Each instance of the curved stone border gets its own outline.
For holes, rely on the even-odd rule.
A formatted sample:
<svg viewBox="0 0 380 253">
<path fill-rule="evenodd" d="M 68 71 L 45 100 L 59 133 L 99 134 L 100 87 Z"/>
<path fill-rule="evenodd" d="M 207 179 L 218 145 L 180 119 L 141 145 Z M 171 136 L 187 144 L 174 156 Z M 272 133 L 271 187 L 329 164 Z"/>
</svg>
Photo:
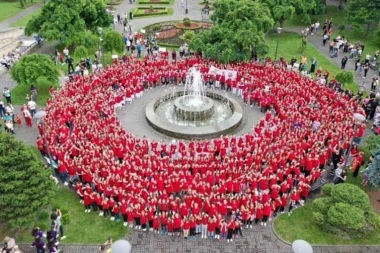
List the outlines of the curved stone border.
<svg viewBox="0 0 380 253">
<path fill-rule="evenodd" d="M 201 139 L 218 137 L 226 134 L 238 127 L 241 123 L 243 118 L 243 111 L 241 107 L 238 102 L 233 99 L 225 97 L 219 94 L 211 92 L 207 92 L 206 95 L 215 99 L 222 100 L 228 99 L 230 103 L 230 107 L 233 112 L 232 116 L 228 119 L 215 125 L 199 127 L 195 127 L 177 126 L 159 118 L 155 111 L 159 104 L 161 99 L 163 101 L 174 98 L 171 96 L 165 96 L 149 102 L 145 109 L 145 116 L 149 124 L 155 129 L 160 132 L 173 137 L 183 139 Z M 183 93 L 183 91 L 176 92 L 176 96 L 181 96 Z"/>
</svg>

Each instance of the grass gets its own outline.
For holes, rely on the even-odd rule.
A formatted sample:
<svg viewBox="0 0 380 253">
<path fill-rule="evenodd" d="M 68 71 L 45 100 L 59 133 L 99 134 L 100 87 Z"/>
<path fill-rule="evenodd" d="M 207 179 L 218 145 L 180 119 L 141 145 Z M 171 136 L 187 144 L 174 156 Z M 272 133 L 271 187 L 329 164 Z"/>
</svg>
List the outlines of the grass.
<svg viewBox="0 0 380 253">
<path fill-rule="evenodd" d="M 37 11 L 25 16 L 22 18 L 16 21 L 15 23 L 11 24 L 11 27 L 25 27 L 29 21 L 30 20 L 35 16 L 40 14 L 41 10 L 40 9 L 38 10 Z"/>
<path fill-rule="evenodd" d="M 364 238 L 358 238 L 354 239 L 350 238 L 344 238 L 328 233 L 315 224 L 310 220 L 310 216 L 313 211 L 312 205 L 310 203 L 299 209 L 294 210 L 292 215 L 283 214 L 278 217 L 274 222 L 274 229 L 279 237 L 287 242 L 291 243 L 298 239 L 302 239 L 307 241 L 313 245 L 317 244 L 338 245 L 367 245 L 378 244 L 380 240 L 380 232 L 372 232 Z"/>
<path fill-rule="evenodd" d="M 12 93 L 12 103 L 15 105 L 21 105 L 26 103 L 26 94 L 30 94 L 30 86 L 28 85 L 23 85 L 19 84 L 11 91 Z M 37 101 L 37 105 L 42 106 L 46 106 L 46 102 L 50 97 L 49 90 L 51 85 L 58 87 L 57 83 L 56 85 L 46 82 L 40 82 L 42 83 L 38 83 L 34 86 L 37 88 L 38 94 Z"/>
<path fill-rule="evenodd" d="M 283 57 L 289 62 L 293 56 L 297 58 L 298 62 L 300 61 L 301 57 L 300 49 L 301 45 L 301 39 L 300 35 L 292 32 L 283 32 L 280 36 L 279 40 L 278 57 Z M 317 68 L 322 67 L 323 71 L 328 70 L 330 71 L 332 78 L 341 71 L 340 68 L 310 43 L 308 43 L 307 47 L 304 53 L 308 60 L 308 66 L 310 69 L 311 63 L 311 59 L 315 57 L 317 60 Z M 268 40 L 269 38 L 269 52 L 268 56 L 274 59 L 277 42 L 277 34 L 270 34 Z M 345 87 L 355 92 L 358 90 L 358 86 L 355 82 L 350 84 L 345 84 Z"/>
<path fill-rule="evenodd" d="M 327 6 L 327 12 L 319 15 L 311 15 L 311 23 L 315 23 L 317 21 L 321 22 L 320 23 L 320 27 L 322 30 L 324 21 L 327 19 L 333 18 L 332 22 L 333 20 L 334 29 L 337 29 L 338 26 L 347 24 L 347 21 L 345 17 L 344 12 L 338 9 L 338 6 Z M 285 24 L 286 27 L 295 26 L 305 26 L 308 24 L 305 24 L 302 20 L 300 16 L 294 15 L 291 19 L 286 21 Z"/>
<path fill-rule="evenodd" d="M 37 3 L 41 1 L 42 0 L 34 0 L 34 4 L 29 1 L 26 2 L 24 8 L 21 8 L 19 4 L 19 1 L 15 0 L 12 1 L 1 1 L 0 6 L 0 22 L 1 22 L 12 17 L 25 10 L 32 5 Z"/>
<path fill-rule="evenodd" d="M 61 243 L 66 244 L 71 244 L 76 243 L 85 244 L 101 244 L 105 242 L 109 236 L 115 239 L 119 239 L 126 235 L 128 229 L 122 226 L 122 222 L 116 223 L 115 221 L 111 221 L 107 218 L 99 217 L 97 213 L 84 213 L 84 205 L 79 203 L 79 198 L 71 191 L 61 186 L 55 197 L 52 199 L 49 210 L 49 214 L 52 207 L 58 206 L 62 209 L 65 208 L 69 210 L 71 220 L 70 223 L 64 226 L 65 233 L 68 237 Z M 0 226 L 0 236 L 2 239 L 6 235 L 13 237 L 15 237 L 18 243 L 31 243 L 33 239 L 31 237 L 31 228 L 24 229 L 17 231 L 7 229 L 6 226 Z M 40 221 L 36 224 L 42 224 L 49 225 L 49 218 L 46 217 Z"/>
</svg>

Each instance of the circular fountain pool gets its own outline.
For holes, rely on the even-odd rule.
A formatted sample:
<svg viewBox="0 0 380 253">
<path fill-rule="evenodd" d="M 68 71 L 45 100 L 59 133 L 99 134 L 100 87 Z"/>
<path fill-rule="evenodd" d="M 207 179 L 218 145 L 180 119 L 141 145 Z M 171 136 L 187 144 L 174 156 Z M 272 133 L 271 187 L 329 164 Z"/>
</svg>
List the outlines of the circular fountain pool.
<svg viewBox="0 0 380 253">
<path fill-rule="evenodd" d="M 226 134 L 235 129 L 242 122 L 242 109 L 236 101 L 230 98 L 227 93 L 223 95 L 205 89 L 201 74 L 193 68 L 189 71 L 184 88 L 180 90 L 173 89 L 172 91 L 165 91 L 165 95 L 155 100 L 149 102 L 145 109 L 145 116 L 150 125 L 156 130 L 169 136 L 185 139 L 197 139 L 217 137 L 223 134 Z"/>
</svg>

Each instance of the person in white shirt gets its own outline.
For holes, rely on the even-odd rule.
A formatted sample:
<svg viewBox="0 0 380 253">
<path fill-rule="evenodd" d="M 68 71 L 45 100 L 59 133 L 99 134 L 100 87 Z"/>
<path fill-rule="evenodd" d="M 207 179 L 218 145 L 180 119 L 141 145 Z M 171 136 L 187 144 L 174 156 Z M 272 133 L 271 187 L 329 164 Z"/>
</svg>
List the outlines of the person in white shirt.
<svg viewBox="0 0 380 253">
<path fill-rule="evenodd" d="M 29 108 L 32 117 L 32 119 L 34 115 L 36 112 L 36 103 L 32 100 L 30 100 L 27 105 L 28 105 L 28 110 Z"/>
</svg>

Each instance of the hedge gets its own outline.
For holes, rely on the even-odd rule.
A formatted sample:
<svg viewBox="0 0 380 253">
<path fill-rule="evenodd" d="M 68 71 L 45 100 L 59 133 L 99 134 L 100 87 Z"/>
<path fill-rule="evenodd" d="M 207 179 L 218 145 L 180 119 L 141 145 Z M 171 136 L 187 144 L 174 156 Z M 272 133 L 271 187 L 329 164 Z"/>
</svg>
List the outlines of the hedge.
<svg viewBox="0 0 380 253">
<path fill-rule="evenodd" d="M 156 4 L 163 4 L 167 5 L 170 4 L 170 1 L 166 0 L 162 0 L 158 2 L 156 1 L 150 2 L 152 1 L 146 0 L 139 0 L 138 3 L 139 4 L 144 4 L 142 5 L 149 4 L 151 5 Z"/>
<path fill-rule="evenodd" d="M 157 10 L 158 10 L 158 12 L 150 13 L 138 13 L 138 11 L 144 10 L 148 10 L 151 8 L 149 7 L 137 7 L 133 12 L 133 16 L 136 17 L 153 16 L 157 15 L 168 14 L 169 11 L 167 7 L 152 7 Z"/>
</svg>

